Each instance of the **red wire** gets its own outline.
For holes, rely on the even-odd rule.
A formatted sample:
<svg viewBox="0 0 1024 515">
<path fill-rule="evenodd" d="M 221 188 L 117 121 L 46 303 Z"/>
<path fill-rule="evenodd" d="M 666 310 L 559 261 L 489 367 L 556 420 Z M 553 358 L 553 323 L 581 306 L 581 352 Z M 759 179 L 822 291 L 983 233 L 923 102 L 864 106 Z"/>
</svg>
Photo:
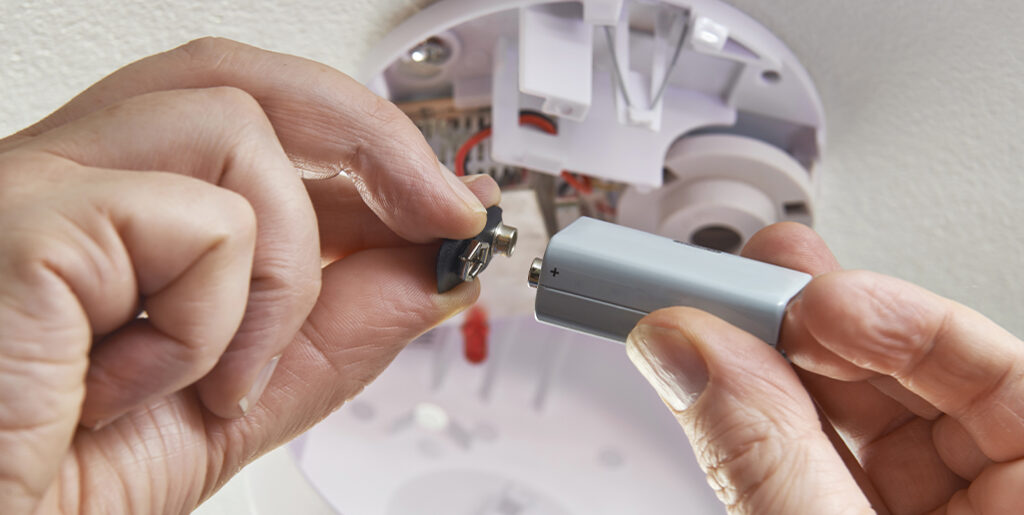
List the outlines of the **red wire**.
<svg viewBox="0 0 1024 515">
<path fill-rule="evenodd" d="M 579 175 L 582 180 L 582 181 L 586 188 L 591 189 L 592 187 L 591 179 L 589 176 L 585 175 Z"/>
<path fill-rule="evenodd" d="M 604 214 L 611 215 L 616 215 L 616 210 L 612 207 L 602 200 L 598 200 L 595 205 L 596 209 L 600 212 Z"/>
<path fill-rule="evenodd" d="M 459 148 L 455 156 L 455 168 L 454 172 L 456 176 L 463 176 L 466 174 L 465 165 L 466 158 L 471 150 L 478 144 L 492 135 L 492 129 L 488 127 L 479 131 L 466 140 Z M 542 116 L 528 113 L 524 113 L 519 116 L 519 121 L 520 125 L 529 125 L 540 129 L 549 134 L 557 134 L 557 130 L 554 123 Z"/>
<path fill-rule="evenodd" d="M 485 128 L 467 139 L 458 150 L 455 157 L 455 175 L 460 177 L 465 175 L 465 163 L 468 153 L 478 144 L 492 135 L 492 128 Z"/>
<path fill-rule="evenodd" d="M 589 194 L 593 191 L 588 181 L 580 181 L 568 171 L 564 171 L 560 174 L 562 179 L 581 194 Z"/>
<path fill-rule="evenodd" d="M 470 151 L 478 144 L 492 135 L 492 129 L 488 127 L 479 131 L 466 140 L 457 151 L 455 157 L 455 174 L 460 177 L 466 174 L 465 165 L 466 159 Z M 540 129 L 549 134 L 557 134 L 557 129 L 553 122 L 542 116 L 530 113 L 524 113 L 519 116 L 519 125 L 529 125 Z M 561 178 L 581 194 L 591 194 L 592 188 L 589 177 L 581 175 L 581 181 L 567 171 L 562 171 Z"/>
<path fill-rule="evenodd" d="M 530 125 L 536 127 L 549 134 L 557 134 L 557 129 L 553 123 L 553 122 L 542 116 L 530 113 L 520 114 L 519 121 L 521 125 Z"/>
</svg>

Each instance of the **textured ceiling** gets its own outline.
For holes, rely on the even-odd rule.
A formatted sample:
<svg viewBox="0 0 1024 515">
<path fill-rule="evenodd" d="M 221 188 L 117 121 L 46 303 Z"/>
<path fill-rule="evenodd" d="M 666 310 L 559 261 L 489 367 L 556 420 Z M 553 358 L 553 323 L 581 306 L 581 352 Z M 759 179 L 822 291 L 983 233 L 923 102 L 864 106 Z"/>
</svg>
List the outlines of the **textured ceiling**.
<svg viewBox="0 0 1024 515">
<path fill-rule="evenodd" d="M 980 310 L 1020 335 L 1024 335 L 1024 152 L 1020 139 L 1024 121 L 1024 33 L 1018 24 L 1024 17 L 1024 3 L 1015 0 L 947 2 L 881 1 L 768 2 L 744 0 L 732 2 L 779 34 L 803 62 L 818 85 L 828 119 L 829 140 L 822 177 L 818 227 L 845 266 L 874 269 L 914 281 Z"/>
<path fill-rule="evenodd" d="M 791 46 L 816 81 L 828 115 L 829 143 L 822 169 L 818 228 L 846 266 L 873 269 L 909 279 L 974 307 L 1024 336 L 1024 171 L 1021 135 L 1024 131 L 1024 32 L 1018 24 L 1024 17 L 1024 3 L 1015 0 L 963 1 L 823 0 L 735 0 L 731 2 L 761 21 Z M 0 133 L 11 132 L 34 121 L 119 65 L 203 35 L 218 35 L 316 59 L 351 73 L 366 50 L 392 26 L 429 2 L 421 0 L 299 0 L 283 3 L 230 0 L 181 0 L 173 2 L 121 2 L 40 0 L 25 2 L 0 1 Z"/>
</svg>

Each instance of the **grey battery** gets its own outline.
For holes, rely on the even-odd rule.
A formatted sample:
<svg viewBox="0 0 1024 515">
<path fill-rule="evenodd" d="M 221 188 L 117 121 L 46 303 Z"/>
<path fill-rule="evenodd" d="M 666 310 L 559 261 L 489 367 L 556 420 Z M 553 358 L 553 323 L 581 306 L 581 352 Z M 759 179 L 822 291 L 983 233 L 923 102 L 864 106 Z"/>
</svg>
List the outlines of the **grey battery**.
<svg viewBox="0 0 1024 515">
<path fill-rule="evenodd" d="M 737 256 L 700 247 L 602 221 L 584 217 L 577 220 L 551 238 L 543 258 L 535 260 L 529 275 L 530 285 L 536 287 L 535 314 L 539 321 L 622 343 L 639 320 L 652 311 L 671 306 L 689 306 L 711 313 L 773 345 L 777 343 L 782 320 L 788 304 L 812 278 L 808 274 Z"/>
</svg>

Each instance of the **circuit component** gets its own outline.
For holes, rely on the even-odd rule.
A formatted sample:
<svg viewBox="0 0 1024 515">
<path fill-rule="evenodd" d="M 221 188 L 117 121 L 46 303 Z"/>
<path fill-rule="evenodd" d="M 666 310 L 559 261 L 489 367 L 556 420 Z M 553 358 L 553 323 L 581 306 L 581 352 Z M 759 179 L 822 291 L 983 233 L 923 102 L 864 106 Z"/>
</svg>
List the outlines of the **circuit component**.
<svg viewBox="0 0 1024 515">
<path fill-rule="evenodd" d="M 485 131 L 489 134 L 491 120 L 489 108 L 456 109 L 450 100 L 430 100 L 426 101 L 399 103 L 398 107 L 413 121 L 442 163 L 451 170 L 463 169 L 463 175 L 487 174 L 494 178 L 503 189 L 526 185 L 525 180 L 528 174 L 521 168 L 500 163 L 491 159 L 491 143 L 489 138 L 481 138 L 460 157 L 459 150 L 465 146 L 466 142 Z"/>
<path fill-rule="evenodd" d="M 444 240 L 438 253 L 436 268 L 438 293 L 447 292 L 463 282 L 473 281 L 487 266 L 495 254 L 512 255 L 517 241 L 517 229 L 502 223 L 502 209 L 496 205 L 487 209 L 487 222 L 483 231 L 473 238 L 462 240 Z"/>
<path fill-rule="evenodd" d="M 554 176 L 515 166 L 506 165 L 491 158 L 491 110 L 487 108 L 456 108 L 451 98 L 398 103 L 398 107 L 413 121 L 441 162 L 458 175 L 486 174 L 494 178 L 503 191 L 533 190 L 536 194 L 549 234 L 553 234 L 580 216 L 587 216 L 610 221 L 615 221 L 619 199 L 627 184 L 594 178 L 582 173 L 565 172 Z M 522 109 L 519 113 L 519 124 L 550 135 L 558 132 L 559 119 L 531 109 Z"/>
</svg>

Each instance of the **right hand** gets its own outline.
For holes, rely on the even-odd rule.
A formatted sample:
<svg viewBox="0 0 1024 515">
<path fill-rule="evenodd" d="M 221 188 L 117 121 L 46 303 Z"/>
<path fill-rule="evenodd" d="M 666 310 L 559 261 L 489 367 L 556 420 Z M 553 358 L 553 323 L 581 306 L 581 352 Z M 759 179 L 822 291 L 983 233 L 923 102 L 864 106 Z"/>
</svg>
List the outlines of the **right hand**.
<svg viewBox="0 0 1024 515">
<path fill-rule="evenodd" d="M 626 351 L 680 421 L 709 480 L 730 513 L 826 514 L 879 512 L 901 514 L 1024 514 L 1024 343 L 978 313 L 906 282 L 869 272 L 843 271 L 820 238 L 811 230 L 798 224 L 777 224 L 756 234 L 742 252 L 745 256 L 816 275 L 788 309 L 779 344 L 793 364 L 761 340 L 708 314 L 689 308 L 667 308 L 644 317 L 630 336 Z"/>
</svg>

